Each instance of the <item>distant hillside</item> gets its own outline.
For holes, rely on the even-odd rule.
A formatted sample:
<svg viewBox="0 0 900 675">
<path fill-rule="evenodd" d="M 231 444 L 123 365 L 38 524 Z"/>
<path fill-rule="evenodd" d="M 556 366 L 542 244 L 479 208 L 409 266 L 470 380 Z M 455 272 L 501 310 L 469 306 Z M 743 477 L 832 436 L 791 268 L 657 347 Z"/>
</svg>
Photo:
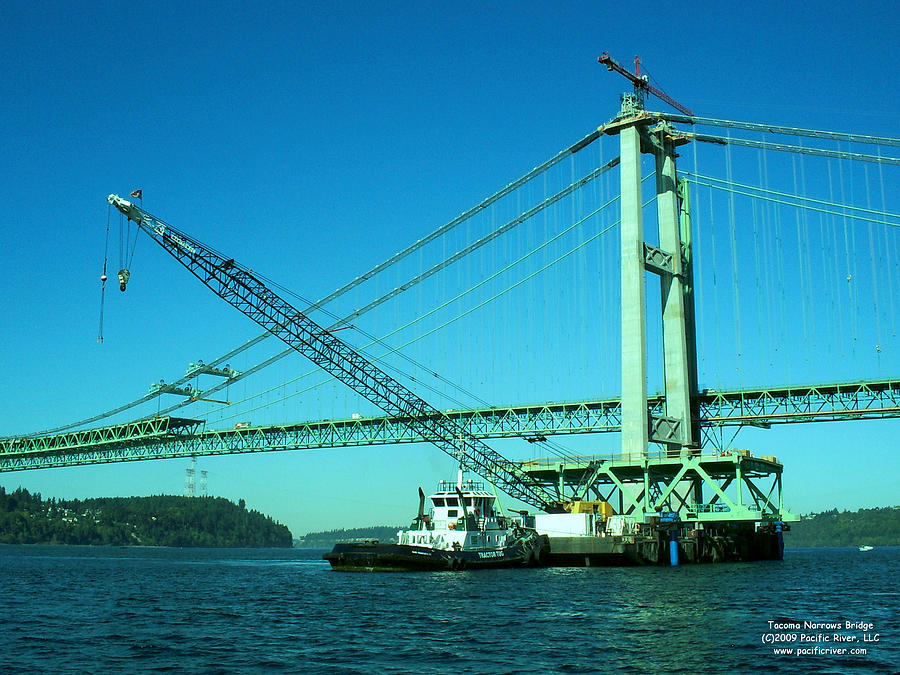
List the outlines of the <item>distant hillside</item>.
<svg viewBox="0 0 900 675">
<path fill-rule="evenodd" d="M 0 487 L 0 543 L 22 544 L 133 545 L 187 547 L 291 547 L 293 538 L 287 527 L 254 510 L 247 511 L 243 499 L 237 504 L 223 498 L 169 496 L 100 498 L 83 500 L 43 500 L 40 494 L 32 494 L 20 488 L 10 494 Z"/>
<path fill-rule="evenodd" d="M 366 528 L 338 529 L 320 532 L 312 532 L 295 542 L 296 547 L 313 548 L 330 548 L 339 541 L 354 539 L 377 539 L 384 543 L 397 543 L 397 531 L 404 528 L 401 526 L 375 526 Z"/>
<path fill-rule="evenodd" d="M 785 545 L 792 548 L 834 546 L 855 546 L 861 544 L 876 546 L 900 545 L 900 506 L 867 509 L 861 509 L 855 512 L 839 512 L 835 509 L 807 516 L 800 522 L 791 524 L 791 530 L 785 534 Z"/>
</svg>

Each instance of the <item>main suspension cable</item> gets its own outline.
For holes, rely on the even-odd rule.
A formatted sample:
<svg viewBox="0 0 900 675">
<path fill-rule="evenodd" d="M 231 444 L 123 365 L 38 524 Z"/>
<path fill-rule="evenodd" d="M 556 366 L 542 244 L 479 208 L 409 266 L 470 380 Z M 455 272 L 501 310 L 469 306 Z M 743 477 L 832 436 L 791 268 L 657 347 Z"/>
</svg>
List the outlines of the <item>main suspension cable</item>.
<svg viewBox="0 0 900 675">
<path fill-rule="evenodd" d="M 617 196 L 604 204 L 597 209 L 555 236 L 488 277 L 481 279 L 478 283 L 430 310 L 421 314 L 406 324 L 398 327 L 381 337 L 378 341 L 386 340 L 459 300 L 468 294 L 487 284 L 537 252 L 547 247 L 556 240 L 617 201 Z M 606 232 L 618 223 L 618 221 L 612 225 L 569 252 L 559 257 L 522 280 L 503 290 L 476 306 L 467 310 L 438 326 L 397 347 L 392 348 L 386 353 L 372 359 L 378 361 L 403 349 L 449 325 L 498 298 L 540 273 L 551 267 Z M 157 414 L 167 414 L 192 403 L 189 399 L 173 405 Z M 278 385 L 289 384 L 316 373 L 318 369 L 307 372 L 287 382 Z M 289 349 L 269 359 L 266 365 L 295 351 Z M 226 386 L 224 382 L 204 392 L 211 394 Z M 335 322 L 333 328 L 347 322 L 348 316 Z M 360 348 L 366 351 L 376 343 L 373 337 L 373 342 Z M 245 400 L 271 392 L 271 389 L 252 396 Z M 332 380 L 325 380 L 314 386 L 320 386 Z M 260 369 L 244 371 L 247 375 Z M 246 410 L 239 414 L 246 414 Z"/>
<path fill-rule="evenodd" d="M 595 130 L 497 192 L 484 199 L 474 207 L 464 212 L 452 220 L 357 278 L 341 287 L 304 310 L 307 314 L 336 299 L 420 249 L 427 244 L 457 227 L 499 200 L 567 158 L 596 141 L 601 135 L 600 130 Z M 160 394 L 155 392 L 118 407 L 79 421 L 27 434 L 29 436 L 37 436 L 55 433 L 92 423 L 115 415 L 149 401 Z M 209 362 L 210 367 L 217 367 L 268 338 L 271 335 L 267 332 L 249 340 L 225 354 Z M 231 380 L 233 382 L 275 362 L 292 351 L 286 350 L 256 367 L 250 368 Z M 194 376 L 190 374 L 179 378 L 171 385 L 177 387 L 189 381 Z M 122 234 L 120 230 L 120 252 Z"/>
<path fill-rule="evenodd" d="M 808 137 L 875 145 L 900 146 L 900 138 L 883 137 L 797 128 L 782 126 L 707 118 L 666 113 L 661 113 L 660 116 L 670 122 L 706 126 L 728 127 L 745 130 L 804 137 Z"/>
<path fill-rule="evenodd" d="M 376 361 L 381 361 L 391 354 L 396 353 L 450 325 L 508 293 L 572 255 L 619 225 L 617 220 L 553 260 L 485 300 L 447 320 L 441 324 L 396 347 L 390 347 L 388 352 L 372 359 Z M 495 278 L 550 243 L 546 242 L 532 251 L 524 255 L 518 260 L 455 297 L 448 300 L 428 312 L 424 315 L 400 327 L 360 348 L 362 350 L 367 350 L 375 344 L 380 343 L 430 315 L 451 304 L 467 294 L 488 283 Z M 276 387 L 244 399 L 248 400 L 270 392 L 274 389 L 317 373 L 320 369 L 313 369 L 286 383 L 281 383 Z M 332 381 L 331 378 L 311 385 L 303 390 L 287 395 L 285 399 L 304 393 Z M 245 410 L 223 418 L 227 419 L 239 417 L 253 411 L 268 407 L 269 401 L 250 410 Z M 619 198 L 615 198 L 584 218 L 573 226 L 578 225 L 595 215 L 604 208 L 615 202 Z M 165 414 L 190 403 L 189 401 L 177 404 L 171 408 L 161 412 Z M 227 409 L 223 407 L 214 412 Z M 485 402 L 487 408 L 491 405 Z"/>
<path fill-rule="evenodd" d="M 743 190 L 731 187 L 727 184 L 717 184 L 702 178 L 695 174 L 690 174 L 695 184 L 719 190 L 750 197 L 769 201 L 775 203 L 855 220 L 894 227 L 900 227 L 900 223 L 896 223 L 844 212 L 844 210 L 854 210 L 866 213 L 867 209 L 805 197 L 756 188 L 748 188 L 757 192 Z M 772 196 L 764 193 L 779 194 L 798 200 L 794 202 Z M 830 208 L 820 208 L 812 205 L 816 203 L 842 210 L 834 210 Z M 899 217 L 895 214 L 883 214 L 889 217 Z M 812 204 L 798 203 L 803 201 L 812 202 Z"/>
<path fill-rule="evenodd" d="M 858 161 L 864 161 L 885 164 L 900 165 L 900 157 L 889 157 L 849 152 L 837 151 L 802 146 L 751 140 L 694 133 L 688 133 L 683 135 L 689 139 L 722 145 L 735 145 L 760 149 L 772 150 Z"/>
</svg>

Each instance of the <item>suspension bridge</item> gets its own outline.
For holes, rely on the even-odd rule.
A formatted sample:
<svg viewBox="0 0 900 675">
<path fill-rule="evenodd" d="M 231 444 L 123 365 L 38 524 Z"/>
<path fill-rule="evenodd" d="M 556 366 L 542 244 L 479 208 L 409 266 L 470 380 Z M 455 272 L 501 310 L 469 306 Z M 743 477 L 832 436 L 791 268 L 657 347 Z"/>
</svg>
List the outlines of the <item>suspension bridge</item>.
<svg viewBox="0 0 900 675">
<path fill-rule="evenodd" d="M 142 226 L 205 283 L 267 329 L 223 355 L 211 355 L 131 401 L 77 422 L 0 439 L 0 472 L 163 458 L 425 442 L 436 444 L 519 500 L 545 510 L 588 499 L 612 503 L 618 512 L 643 520 L 665 509 L 692 523 L 791 521 L 781 495 L 782 463 L 734 446 L 741 428 L 812 422 L 900 418 L 900 340 L 897 336 L 900 224 L 897 186 L 900 139 L 708 118 L 646 110 L 638 82 L 613 118 L 447 223 L 416 235 L 414 243 L 319 300 L 310 300 L 248 270 L 224 253 L 200 273 L 200 253 L 215 251 L 168 224 L 127 200 L 111 201 L 119 211 L 124 250 Z M 569 444 L 583 435 L 596 445 L 610 432 L 618 433 L 620 447 L 587 453 Z M 293 344 L 282 331 L 299 317 L 311 317 L 308 332 Z M 330 355 L 310 364 L 298 355 L 320 340 Z M 370 391 L 355 385 L 354 366 L 374 378 Z M 514 456 L 508 460 L 484 443 L 494 440 Z"/>
</svg>

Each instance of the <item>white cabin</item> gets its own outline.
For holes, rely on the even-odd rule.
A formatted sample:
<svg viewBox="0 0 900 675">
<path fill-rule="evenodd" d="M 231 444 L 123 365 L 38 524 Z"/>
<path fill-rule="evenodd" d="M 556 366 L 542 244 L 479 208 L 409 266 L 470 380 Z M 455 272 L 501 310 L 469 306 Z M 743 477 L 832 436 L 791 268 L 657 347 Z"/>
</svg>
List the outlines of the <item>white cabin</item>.
<svg viewBox="0 0 900 675">
<path fill-rule="evenodd" d="M 514 519 L 500 515 L 497 510 L 495 496 L 484 489 L 484 484 L 469 480 L 461 481 L 441 481 L 436 492 L 428 497 L 426 505 L 427 513 L 413 523 L 411 529 L 398 531 L 398 544 L 421 546 L 426 548 L 480 550 L 503 548 L 513 537 L 513 528 L 522 524 L 520 519 Z"/>
</svg>

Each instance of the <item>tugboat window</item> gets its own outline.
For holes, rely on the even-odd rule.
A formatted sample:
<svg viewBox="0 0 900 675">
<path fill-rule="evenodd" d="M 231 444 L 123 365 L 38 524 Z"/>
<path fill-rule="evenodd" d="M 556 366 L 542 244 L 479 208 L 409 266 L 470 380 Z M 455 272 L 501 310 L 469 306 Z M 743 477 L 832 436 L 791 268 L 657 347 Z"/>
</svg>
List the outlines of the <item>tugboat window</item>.
<svg viewBox="0 0 900 675">
<path fill-rule="evenodd" d="M 448 510 L 448 517 L 450 518 L 454 518 L 458 516 L 458 510 L 454 509 L 450 510 Z"/>
<path fill-rule="evenodd" d="M 447 506 L 458 506 L 458 502 L 457 498 L 453 497 L 448 497 L 447 500 Z"/>
<path fill-rule="evenodd" d="M 444 499 L 442 498 L 435 497 L 434 499 L 433 497 L 434 506 L 440 506 L 438 507 L 444 506 Z"/>
</svg>

